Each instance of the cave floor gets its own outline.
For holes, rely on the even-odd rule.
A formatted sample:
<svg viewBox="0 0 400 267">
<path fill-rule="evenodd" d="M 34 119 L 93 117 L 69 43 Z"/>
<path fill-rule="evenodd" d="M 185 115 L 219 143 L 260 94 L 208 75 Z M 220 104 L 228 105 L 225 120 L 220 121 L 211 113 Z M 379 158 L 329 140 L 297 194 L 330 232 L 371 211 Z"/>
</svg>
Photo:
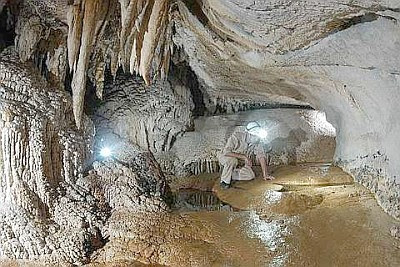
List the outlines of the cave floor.
<svg viewBox="0 0 400 267">
<path fill-rule="evenodd" d="M 107 228 L 110 235 L 109 242 L 92 255 L 92 262 L 87 266 L 142 266 L 147 263 L 156 266 L 342 266 L 400 266 L 400 241 L 390 235 L 390 228 L 400 223 L 382 211 L 370 192 L 360 185 L 353 183 L 352 178 L 339 169 L 328 164 L 309 164 L 305 165 L 277 167 L 272 174 L 277 178 L 272 181 L 264 181 L 260 178 L 247 182 L 237 182 L 228 190 L 219 189 L 218 174 L 205 174 L 185 179 L 174 179 L 170 182 L 172 190 L 176 192 L 187 189 L 208 192 L 205 198 L 196 196 L 197 201 L 205 207 L 216 199 L 210 197 L 211 190 L 223 202 L 222 208 L 211 211 L 204 209 L 193 211 L 186 209 L 174 209 L 170 212 L 158 214 L 150 213 L 135 213 L 124 210 L 114 211 L 109 219 Z"/>
<path fill-rule="evenodd" d="M 124 212 L 115 212 L 110 220 L 110 230 L 120 232 L 120 236 L 111 238 L 109 243 L 94 255 L 92 266 L 130 266 L 135 261 L 139 267 L 137 262 L 176 266 L 400 266 L 400 241 L 390 235 L 390 227 L 399 223 L 381 210 L 371 193 L 361 186 L 352 182 L 352 178 L 336 167 L 332 167 L 328 164 L 309 164 L 305 165 L 278 167 L 273 174 L 277 179 L 268 182 L 258 178 L 249 182 L 237 182 L 228 190 L 219 189 L 217 174 L 203 175 L 182 180 L 173 180 L 171 184 L 172 190 L 176 191 L 185 188 L 208 190 L 212 189 L 221 200 L 231 206 L 230 210 L 175 211 L 163 214 L 131 214 Z"/>
</svg>

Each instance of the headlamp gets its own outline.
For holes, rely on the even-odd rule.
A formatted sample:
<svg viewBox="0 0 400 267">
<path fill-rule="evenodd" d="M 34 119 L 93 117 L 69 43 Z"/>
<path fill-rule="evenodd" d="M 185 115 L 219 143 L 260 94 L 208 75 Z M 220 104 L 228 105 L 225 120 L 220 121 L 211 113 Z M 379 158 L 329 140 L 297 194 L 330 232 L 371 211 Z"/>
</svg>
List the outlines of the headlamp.
<svg viewBox="0 0 400 267">
<path fill-rule="evenodd" d="M 266 129 L 262 127 L 261 127 L 259 123 L 254 121 L 255 122 L 250 122 L 246 127 L 247 130 L 250 134 L 258 136 L 259 138 L 264 139 L 268 136 L 268 133 Z"/>
</svg>

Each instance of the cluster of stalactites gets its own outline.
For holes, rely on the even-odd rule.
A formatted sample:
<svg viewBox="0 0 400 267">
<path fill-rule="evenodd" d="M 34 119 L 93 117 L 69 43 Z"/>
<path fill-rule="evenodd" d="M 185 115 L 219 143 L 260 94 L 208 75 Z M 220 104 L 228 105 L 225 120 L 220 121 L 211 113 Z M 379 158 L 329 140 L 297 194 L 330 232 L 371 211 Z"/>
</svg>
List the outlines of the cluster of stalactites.
<svg viewBox="0 0 400 267">
<path fill-rule="evenodd" d="M 73 95 L 74 116 L 78 127 L 80 127 L 83 110 L 88 70 L 93 64 L 97 64 L 96 68 L 95 83 L 97 90 L 97 95 L 101 97 L 102 93 L 102 81 L 104 81 L 104 64 L 108 63 L 111 70 L 114 75 L 120 65 L 125 71 L 141 75 L 147 84 L 150 84 L 152 79 L 159 78 L 164 79 L 168 72 L 169 62 L 172 49 L 171 40 L 170 0 L 119 0 L 120 11 L 111 9 L 118 5 L 117 0 L 76 0 L 69 6 L 68 17 L 68 24 L 69 28 L 67 44 L 68 48 L 68 62 L 73 76 L 71 84 Z M 104 36 L 109 23 L 117 12 L 120 14 L 120 30 L 111 48 L 111 53 L 104 51 L 109 49 L 99 49 L 100 44 L 99 40 L 110 37 Z M 112 58 L 107 63 L 107 57 Z M 98 64 L 99 57 L 102 62 Z"/>
</svg>

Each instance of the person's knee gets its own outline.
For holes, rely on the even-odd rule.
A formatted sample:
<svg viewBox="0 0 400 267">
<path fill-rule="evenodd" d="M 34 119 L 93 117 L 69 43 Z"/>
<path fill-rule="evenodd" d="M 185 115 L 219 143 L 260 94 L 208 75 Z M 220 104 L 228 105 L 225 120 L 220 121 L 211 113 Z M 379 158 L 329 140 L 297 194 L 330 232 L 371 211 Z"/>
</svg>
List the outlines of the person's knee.
<svg viewBox="0 0 400 267">
<path fill-rule="evenodd" d="M 231 165 L 236 166 L 238 164 L 238 160 L 236 158 L 232 157 L 221 156 L 219 159 L 219 160 L 221 164 L 222 165 L 226 166 L 227 165 Z"/>
</svg>

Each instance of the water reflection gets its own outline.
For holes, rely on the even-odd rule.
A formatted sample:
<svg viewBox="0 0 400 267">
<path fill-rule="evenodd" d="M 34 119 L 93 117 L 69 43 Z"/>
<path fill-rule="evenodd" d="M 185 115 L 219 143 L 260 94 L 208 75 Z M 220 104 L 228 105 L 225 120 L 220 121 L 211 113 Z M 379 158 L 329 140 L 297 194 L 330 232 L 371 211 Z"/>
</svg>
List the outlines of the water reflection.
<svg viewBox="0 0 400 267">
<path fill-rule="evenodd" d="M 286 237 L 290 234 L 289 225 L 293 224 L 298 218 L 295 216 L 289 218 L 273 220 L 269 220 L 263 219 L 254 211 L 249 211 L 247 219 L 243 221 L 242 228 L 246 234 L 250 238 L 257 238 L 272 252 L 273 257 L 270 262 L 269 266 L 285 266 L 289 256 L 286 242 L 285 241 Z"/>
<path fill-rule="evenodd" d="M 228 204 L 223 202 L 211 191 L 205 191 L 193 189 L 181 189 L 173 194 L 173 204 L 172 209 L 180 212 L 201 211 L 237 211 L 233 208 Z"/>
</svg>

